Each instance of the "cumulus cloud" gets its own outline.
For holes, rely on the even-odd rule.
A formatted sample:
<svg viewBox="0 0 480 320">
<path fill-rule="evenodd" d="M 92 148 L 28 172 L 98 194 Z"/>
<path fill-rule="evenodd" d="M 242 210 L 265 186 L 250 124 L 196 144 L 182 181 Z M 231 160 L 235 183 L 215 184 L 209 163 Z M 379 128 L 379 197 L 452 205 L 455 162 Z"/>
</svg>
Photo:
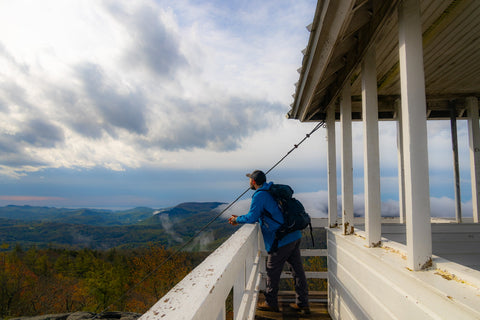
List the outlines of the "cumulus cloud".
<svg viewBox="0 0 480 320">
<path fill-rule="evenodd" d="M 144 100 L 141 94 L 134 92 L 130 92 L 122 93 L 111 86 L 105 78 L 100 66 L 90 64 L 86 64 L 78 68 L 79 76 L 83 83 L 88 103 L 95 108 L 106 130 L 111 126 L 125 129 L 129 132 L 139 134 L 146 134 L 147 130 L 145 116 L 145 105 Z M 95 116 L 92 113 L 91 117 Z"/>
<path fill-rule="evenodd" d="M 20 176 L 47 168 L 87 169 L 99 167 L 122 172 L 130 168 L 217 170 L 245 168 L 269 168 L 308 132 L 315 124 L 287 120 L 283 117 L 288 111 L 302 58 L 300 51 L 307 43 L 309 35 L 305 28 L 313 17 L 316 1 L 256 1 L 83 0 L 17 0 L 0 2 L 0 167 L 0 175 Z M 438 189 L 445 189 L 445 172 L 452 172 L 451 142 L 449 121 L 428 121 L 430 182 L 441 206 L 432 201 L 433 215 L 452 214 L 454 206 Z M 326 133 L 322 128 L 283 164 L 291 170 L 326 172 Z M 397 164 L 395 122 L 379 123 L 382 185 L 387 191 L 394 189 Z M 363 124 L 356 121 L 353 125 L 354 206 L 356 215 L 363 215 Z M 327 216 L 326 192 L 320 192 L 296 195 L 314 216 Z M 468 181 L 468 141 L 465 121 L 458 121 L 461 175 Z M 383 215 L 398 215 L 398 202 L 386 201 L 381 204 Z M 239 202 L 231 211 L 241 214 L 248 212 L 249 200 Z M 340 130 L 337 122 L 337 166 L 340 162 Z M 381 196 L 394 196 L 395 191 L 385 194 Z M 315 191 L 320 184 L 315 181 Z"/>
<path fill-rule="evenodd" d="M 170 105 L 169 118 L 175 121 L 164 123 L 161 127 L 153 128 L 154 133 L 153 144 L 167 150 L 175 150 L 201 148 L 219 151 L 227 151 L 236 149 L 244 137 L 252 134 L 252 128 L 259 127 L 258 131 L 272 124 L 273 120 L 279 117 L 274 114 L 280 112 L 279 104 L 270 104 L 266 102 L 230 97 L 225 99 L 221 98 L 208 104 L 204 103 L 193 104 L 187 100 L 170 102 L 175 108 Z"/>
<path fill-rule="evenodd" d="M 119 168 L 172 163 L 179 152 L 191 151 L 193 157 L 197 151 L 227 152 L 241 149 L 244 140 L 277 124 L 286 111 L 297 75 L 295 71 L 301 61 L 300 50 L 308 34 L 298 23 L 305 25 L 310 21 L 283 24 L 284 18 L 292 15 L 292 8 L 299 14 L 313 16 L 305 3 L 296 4 L 282 3 L 281 7 L 253 2 L 240 8 L 233 4 L 214 4 L 210 2 L 118 1 L 69 1 L 52 0 L 45 3 L 20 0 L 12 4 L 0 4 L 0 128 L 0 144 L 16 146 L 7 148 L 0 165 L 11 174 L 21 174 L 25 167 L 20 163 L 30 163 L 29 170 L 51 167 L 98 167 Z M 287 36 L 294 45 L 286 47 L 280 40 Z M 273 22 L 277 28 L 266 28 Z M 291 29 L 305 33 L 290 33 Z M 276 18 L 267 23 L 272 15 Z"/>
<path fill-rule="evenodd" d="M 301 201 L 304 206 L 306 211 L 313 217 L 318 218 L 324 218 L 328 217 L 328 191 L 317 191 L 319 192 L 303 193 L 295 194 L 294 197 Z"/>
<path fill-rule="evenodd" d="M 451 218 L 455 217 L 455 211 L 456 203 L 454 199 L 446 197 L 431 197 L 430 205 L 432 216 L 437 217 L 444 217 Z M 472 217 L 473 213 L 473 209 L 471 200 L 464 202 L 462 202 L 461 207 L 462 213 L 462 217 Z"/>
<path fill-rule="evenodd" d="M 246 214 L 249 210 L 251 199 L 243 199 L 245 200 L 240 200 L 235 203 L 231 205 L 231 207 L 227 209 L 230 205 L 231 204 L 223 204 L 214 209 L 213 211 L 220 212 L 224 211 L 221 217 L 225 219 L 227 219 L 232 215 L 236 215 L 238 216 Z"/>
<path fill-rule="evenodd" d="M 25 123 L 24 124 L 24 128 L 18 135 L 20 140 L 30 145 L 47 148 L 51 148 L 64 141 L 64 137 L 63 130 L 58 126 L 44 119 L 36 118 L 37 119 L 32 119 Z"/>
<path fill-rule="evenodd" d="M 187 65 L 187 60 L 180 51 L 179 35 L 170 29 L 164 17 L 167 14 L 160 8 L 153 3 L 143 2 L 142 5 L 133 7 L 126 4 L 115 1 L 109 3 L 106 7 L 108 11 L 121 27 L 129 39 L 130 43 L 123 54 L 129 68 L 143 68 L 147 71 L 152 72 L 161 77 L 170 77 L 175 76 L 177 69 Z"/>
<path fill-rule="evenodd" d="M 328 218 L 328 192 L 323 190 L 321 191 L 294 194 L 294 197 L 301 201 L 310 216 L 316 218 Z M 455 218 L 455 200 L 447 197 L 431 197 L 430 200 L 431 217 Z M 251 201 L 251 199 L 245 199 L 239 201 L 223 214 L 222 216 L 225 220 L 233 214 L 239 216 L 248 213 Z M 382 217 L 399 217 L 399 204 L 397 200 L 390 199 L 381 202 Z M 365 215 L 364 194 L 356 194 L 354 197 L 354 214 L 361 217 Z M 462 202 L 462 217 L 472 217 L 472 201 Z M 341 217 L 341 195 L 339 195 L 337 201 L 337 215 Z M 220 212 L 226 208 L 229 204 L 225 204 L 218 207 L 216 211 Z"/>
</svg>

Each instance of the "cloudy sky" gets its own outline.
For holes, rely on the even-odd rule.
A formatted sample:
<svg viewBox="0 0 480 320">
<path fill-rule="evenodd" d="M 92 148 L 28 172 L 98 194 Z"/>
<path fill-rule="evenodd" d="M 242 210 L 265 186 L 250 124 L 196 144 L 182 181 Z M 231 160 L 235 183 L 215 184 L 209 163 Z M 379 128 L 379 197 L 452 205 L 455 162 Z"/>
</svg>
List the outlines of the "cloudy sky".
<svg viewBox="0 0 480 320">
<path fill-rule="evenodd" d="M 186 201 L 231 201 L 247 187 L 245 173 L 257 168 L 267 170 L 316 125 L 286 119 L 302 59 L 301 50 L 306 46 L 309 34 L 305 27 L 312 22 L 316 0 L 239 1 L 143 0 L 129 1 L 107 0 L 0 0 L 0 205 L 18 204 L 73 207 L 126 208 L 141 206 L 160 208 Z M 319 214 L 324 213 L 326 184 L 325 129 L 321 129 L 268 176 L 272 181 L 291 184 L 312 210 Z M 429 123 L 431 196 L 449 203 L 453 211 L 453 188 L 449 125 L 445 122 Z M 398 200 L 395 123 L 381 123 L 382 201 L 386 212 L 395 211 Z M 363 201 L 363 165 L 361 124 L 355 124 L 354 131 L 356 153 L 354 164 L 356 206 L 360 212 Z M 468 208 L 470 199 L 466 125 L 459 123 L 462 170 L 462 200 Z"/>
</svg>

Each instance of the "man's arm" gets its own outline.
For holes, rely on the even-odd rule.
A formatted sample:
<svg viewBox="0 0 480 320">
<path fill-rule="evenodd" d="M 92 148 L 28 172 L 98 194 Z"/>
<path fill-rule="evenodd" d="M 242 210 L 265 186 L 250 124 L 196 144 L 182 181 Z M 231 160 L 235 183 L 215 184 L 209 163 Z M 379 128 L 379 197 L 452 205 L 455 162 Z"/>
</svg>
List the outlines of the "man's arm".
<svg viewBox="0 0 480 320">
<path fill-rule="evenodd" d="M 249 212 L 246 214 L 241 216 L 235 217 L 235 223 L 254 223 L 258 222 L 261 216 L 264 209 L 264 202 L 265 196 L 263 192 L 256 192 L 252 198 L 252 200 Z"/>
</svg>

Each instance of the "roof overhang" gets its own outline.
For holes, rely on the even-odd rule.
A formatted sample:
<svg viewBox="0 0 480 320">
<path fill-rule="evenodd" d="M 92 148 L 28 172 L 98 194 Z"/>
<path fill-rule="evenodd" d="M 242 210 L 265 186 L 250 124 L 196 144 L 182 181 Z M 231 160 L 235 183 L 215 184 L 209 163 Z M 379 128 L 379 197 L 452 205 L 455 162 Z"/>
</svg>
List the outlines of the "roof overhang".
<svg viewBox="0 0 480 320">
<path fill-rule="evenodd" d="M 307 48 L 305 49 L 292 107 L 287 116 L 302 121 L 318 121 L 324 119 L 326 110 L 333 106 L 339 119 L 338 98 L 343 87 L 349 80 L 352 87 L 352 116 L 353 120 L 361 118 L 361 87 L 360 66 L 366 52 L 373 47 L 376 55 L 379 119 L 387 120 L 396 118 L 396 103 L 400 98 L 398 21 L 397 10 L 399 0 L 382 1 L 378 0 L 318 0 L 313 23 L 308 27 L 311 32 Z M 429 119 L 446 119 L 450 117 L 450 111 L 453 106 L 458 118 L 465 116 L 465 98 L 469 96 L 480 97 L 480 14 L 480 6 L 478 1 L 468 0 L 420 0 L 423 38 L 425 81 L 426 85 L 427 115 Z"/>
</svg>

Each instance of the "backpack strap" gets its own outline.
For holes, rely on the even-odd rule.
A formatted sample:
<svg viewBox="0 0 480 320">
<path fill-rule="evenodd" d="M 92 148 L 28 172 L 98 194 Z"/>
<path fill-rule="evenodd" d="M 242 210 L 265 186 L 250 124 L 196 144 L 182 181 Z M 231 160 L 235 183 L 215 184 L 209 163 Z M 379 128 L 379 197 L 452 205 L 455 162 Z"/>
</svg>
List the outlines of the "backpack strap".
<svg viewBox="0 0 480 320">
<path fill-rule="evenodd" d="M 270 254 L 276 252 L 278 249 L 278 245 L 279 241 L 277 237 L 276 236 L 269 252 L 268 253 Z"/>
<path fill-rule="evenodd" d="M 276 235 L 273 243 L 269 252 L 268 253 L 270 254 L 275 252 L 278 250 L 278 246 L 279 240 L 277 236 L 278 235 Z M 310 222 L 309 224 L 310 234 L 312 242 L 312 245 L 313 249 L 315 247 L 315 243 L 314 240 L 312 226 Z"/>
<path fill-rule="evenodd" d="M 264 209 L 262 213 L 262 214 L 266 216 L 275 222 L 280 225 L 282 225 L 283 224 L 279 222 L 279 221 L 274 218 L 273 217 L 273 216 L 268 210 Z M 256 191 L 264 191 L 271 195 L 274 200 L 276 201 L 273 197 L 268 190 L 262 189 L 264 190 L 260 189 Z"/>
<path fill-rule="evenodd" d="M 311 222 L 309 224 L 310 234 L 312 242 L 312 247 L 314 248 L 315 246 L 313 234 Z"/>
<path fill-rule="evenodd" d="M 274 219 L 272 215 L 268 210 L 264 209 L 262 213 L 265 216 L 269 218 L 281 226 L 283 224 L 281 223 L 277 220 L 275 218 Z"/>
</svg>

